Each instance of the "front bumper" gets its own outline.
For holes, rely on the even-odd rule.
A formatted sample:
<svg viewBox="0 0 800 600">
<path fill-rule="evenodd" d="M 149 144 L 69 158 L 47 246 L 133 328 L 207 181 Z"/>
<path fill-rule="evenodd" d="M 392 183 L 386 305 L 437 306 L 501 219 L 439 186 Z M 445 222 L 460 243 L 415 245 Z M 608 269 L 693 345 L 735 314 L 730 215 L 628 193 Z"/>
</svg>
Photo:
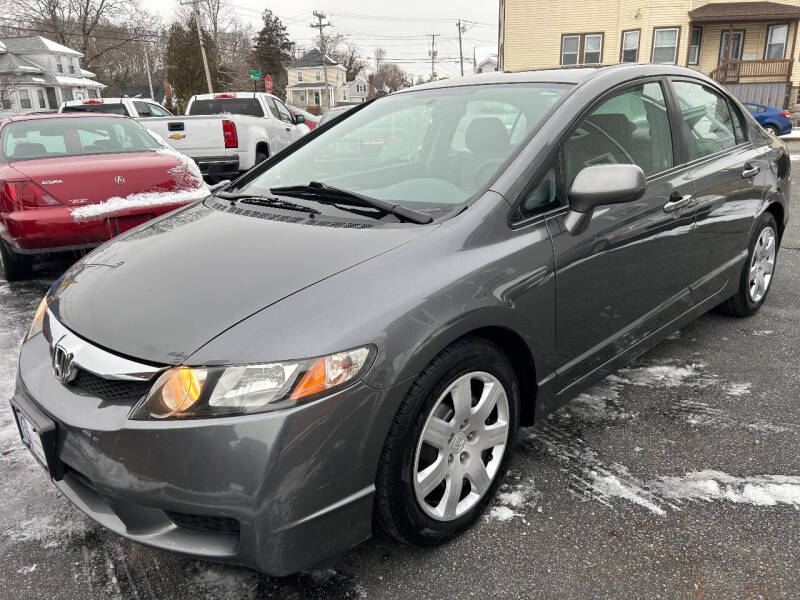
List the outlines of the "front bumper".
<svg viewBox="0 0 800 600">
<path fill-rule="evenodd" d="M 318 565 L 367 538 L 371 532 L 375 471 L 385 435 L 395 410 L 394 397 L 399 390 L 376 391 L 363 383 L 316 402 L 288 410 L 240 417 L 172 422 L 128 421 L 131 404 L 109 402 L 76 392 L 61 384 L 51 371 L 47 340 L 40 334 L 21 347 L 20 374 L 11 404 L 25 415 L 44 415 L 55 424 L 55 445 L 50 473 L 55 485 L 86 514 L 114 532 L 145 545 L 210 559 L 247 565 L 273 575 L 284 575 Z"/>
</svg>

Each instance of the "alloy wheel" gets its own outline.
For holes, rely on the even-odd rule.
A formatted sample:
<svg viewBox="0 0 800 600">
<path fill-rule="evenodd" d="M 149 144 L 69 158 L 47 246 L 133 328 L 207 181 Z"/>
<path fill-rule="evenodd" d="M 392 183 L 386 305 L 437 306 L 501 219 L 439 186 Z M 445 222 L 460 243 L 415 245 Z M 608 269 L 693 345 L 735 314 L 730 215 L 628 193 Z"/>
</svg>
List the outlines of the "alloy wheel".
<svg viewBox="0 0 800 600">
<path fill-rule="evenodd" d="M 451 521 L 460 517 L 472 508 L 485 496 L 497 474 L 504 454 L 509 434 L 509 403 L 506 391 L 498 379 L 487 372 L 471 372 L 460 377 L 450 384 L 438 398 L 425 423 L 418 442 L 413 465 L 413 487 L 418 504 L 428 516 L 439 521 Z"/>
<path fill-rule="evenodd" d="M 766 294 L 772 279 L 776 256 L 776 236 L 772 227 L 767 226 L 762 229 L 755 246 L 751 260 L 748 283 L 748 290 L 751 301 L 758 304 Z"/>
</svg>

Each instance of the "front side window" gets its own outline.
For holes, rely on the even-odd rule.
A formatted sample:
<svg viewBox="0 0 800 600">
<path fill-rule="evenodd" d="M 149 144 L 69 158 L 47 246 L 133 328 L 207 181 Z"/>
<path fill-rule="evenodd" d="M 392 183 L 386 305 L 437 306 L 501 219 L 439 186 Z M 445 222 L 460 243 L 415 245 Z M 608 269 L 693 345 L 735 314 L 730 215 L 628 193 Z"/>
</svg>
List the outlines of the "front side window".
<svg viewBox="0 0 800 600">
<path fill-rule="evenodd" d="M 291 114 L 288 110 L 283 104 L 283 103 L 273 98 L 271 100 L 273 101 L 278 112 L 278 118 L 282 121 L 290 123 L 294 121 L 292 120 Z"/>
<path fill-rule="evenodd" d="M 651 175 L 665 170 L 673 166 L 673 150 L 669 120 L 663 91 L 660 84 L 653 82 L 630 88 L 608 99 L 595 109 L 573 131 L 563 146 L 562 151 L 568 190 L 577 173 L 585 167 L 601 164 L 635 164 L 641 167 L 646 175 Z"/>
<path fill-rule="evenodd" d="M 765 52 L 765 59 L 782 59 L 785 57 L 786 45 L 788 34 L 788 24 L 770 25 L 768 29 Z"/>
<path fill-rule="evenodd" d="M 32 109 L 32 104 L 30 95 L 29 90 L 25 89 L 21 89 L 18 91 L 19 95 L 20 105 L 21 109 Z"/>
<path fill-rule="evenodd" d="M 629 62 L 633 63 L 638 62 L 638 58 L 640 35 L 640 31 L 637 30 L 623 32 L 622 41 L 621 58 L 621 62 Z"/>
<path fill-rule="evenodd" d="M 34 119 L 13 122 L 4 127 L 0 146 L 2 155 L 9 160 L 37 159 L 68 155 L 132 152 L 156 150 L 162 147 L 142 126 L 132 120 L 109 117 L 84 117 L 80 118 Z"/>
<path fill-rule="evenodd" d="M 550 167 L 542 177 L 538 180 L 533 189 L 528 192 L 523 200 L 518 207 L 512 219 L 513 222 L 521 221 L 551 208 L 557 207 L 560 203 L 557 184 L 557 176 L 555 168 Z"/>
<path fill-rule="evenodd" d="M 748 139 L 746 122 L 744 116 L 738 108 L 730 101 L 729 106 L 732 117 L 734 133 L 737 144 L 745 142 Z"/>
<path fill-rule="evenodd" d="M 652 57 L 652 63 L 669 64 L 675 64 L 677 60 L 679 28 L 656 28 L 654 31 Z"/>
<path fill-rule="evenodd" d="M 733 125 L 727 101 L 721 96 L 707 88 L 699 84 L 683 81 L 675 81 L 673 85 L 682 117 L 683 125 L 687 137 L 689 154 L 689 159 L 695 159 L 733 147 L 736 143 Z"/>
<path fill-rule="evenodd" d="M 172 116 L 172 113 L 163 107 L 159 105 L 151 103 L 148 103 L 148 106 L 152 115 L 157 117 L 166 116 Z"/>
<path fill-rule="evenodd" d="M 137 112 L 140 117 L 149 117 L 153 116 L 152 112 L 148 103 L 143 102 L 139 101 L 135 101 L 133 104 Z"/>
<path fill-rule="evenodd" d="M 570 85 L 548 83 L 532 84 L 525 83 L 453 87 L 405 92 L 385 97 L 355 112 L 319 134 L 283 159 L 242 184 L 242 191 L 263 194 L 276 187 L 306 185 L 312 180 L 431 213 L 450 211 L 457 205 L 467 202 L 493 178 L 508 158 L 520 148 L 533 130 L 566 93 Z M 341 113 L 329 111 L 325 116 L 329 118 Z"/>
<path fill-rule="evenodd" d="M 692 27 L 691 34 L 691 42 L 689 52 L 689 64 L 695 65 L 699 64 L 700 47 L 702 35 L 702 27 Z"/>
</svg>

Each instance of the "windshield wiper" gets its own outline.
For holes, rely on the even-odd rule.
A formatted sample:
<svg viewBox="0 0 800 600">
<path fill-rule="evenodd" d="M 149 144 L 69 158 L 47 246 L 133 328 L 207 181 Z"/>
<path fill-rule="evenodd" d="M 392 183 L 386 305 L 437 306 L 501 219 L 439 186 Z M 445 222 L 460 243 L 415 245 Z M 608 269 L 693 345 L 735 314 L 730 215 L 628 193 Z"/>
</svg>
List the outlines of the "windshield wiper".
<svg viewBox="0 0 800 600">
<path fill-rule="evenodd" d="M 430 223 L 433 219 L 430 215 L 387 201 L 346 190 L 315 181 L 311 181 L 306 185 L 287 186 L 271 188 L 270 191 L 275 194 L 300 197 L 331 198 L 335 199 L 333 203 L 342 203 L 342 201 L 347 204 L 373 207 L 396 216 L 401 220 L 422 224 Z"/>
<path fill-rule="evenodd" d="M 228 192 L 220 191 L 215 194 L 217 197 L 234 202 L 238 201 L 244 204 L 248 204 L 278 208 L 313 214 L 321 214 L 320 211 L 312 207 L 304 206 L 300 204 L 268 196 L 253 194 Z"/>
</svg>

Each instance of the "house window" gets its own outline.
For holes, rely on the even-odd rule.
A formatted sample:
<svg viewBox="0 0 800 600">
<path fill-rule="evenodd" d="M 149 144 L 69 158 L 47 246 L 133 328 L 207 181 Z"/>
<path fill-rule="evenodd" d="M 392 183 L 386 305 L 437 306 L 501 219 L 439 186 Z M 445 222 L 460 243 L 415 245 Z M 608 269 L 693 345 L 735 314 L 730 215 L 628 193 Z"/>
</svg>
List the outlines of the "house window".
<svg viewBox="0 0 800 600">
<path fill-rule="evenodd" d="M 306 101 L 306 93 L 305 91 L 301 91 L 299 95 L 299 99 L 300 103 L 305 103 Z"/>
<path fill-rule="evenodd" d="M 691 34 L 691 40 L 689 52 L 688 63 L 694 65 L 699 64 L 700 47 L 702 35 L 702 27 L 692 27 Z"/>
<path fill-rule="evenodd" d="M 315 105 L 320 105 L 320 92 L 318 91 L 314 91 L 314 101 Z"/>
<path fill-rule="evenodd" d="M 6 90 L 0 89 L 0 108 L 3 110 L 10 110 L 12 107 L 12 98 L 10 93 Z"/>
<path fill-rule="evenodd" d="M 745 33 L 745 30 L 737 30 L 733 31 L 733 35 L 729 46 L 728 44 L 729 30 L 723 30 L 721 34 L 720 52 L 719 55 L 718 64 L 720 64 L 727 59 L 734 60 L 741 60 Z M 725 55 L 727 49 L 727 57 Z"/>
<path fill-rule="evenodd" d="M 19 89 L 18 91 L 21 109 L 32 109 L 32 104 L 30 95 L 29 90 L 25 89 Z"/>
<path fill-rule="evenodd" d="M 629 62 L 633 63 L 638 62 L 638 57 L 640 37 L 640 30 L 633 30 L 629 31 L 624 31 L 622 35 L 621 62 Z"/>
<path fill-rule="evenodd" d="M 315 75 L 316 79 L 316 81 L 320 81 L 321 79 L 321 73 L 320 71 L 316 71 Z"/>
<path fill-rule="evenodd" d="M 61 58 L 57 56 L 58 57 L 55 57 L 56 66 L 58 73 L 62 73 L 64 72 L 63 67 L 63 65 L 61 61 Z"/>
<path fill-rule="evenodd" d="M 677 55 L 680 29 L 676 27 L 672 28 L 658 28 L 654 29 L 652 56 L 651 62 L 665 64 L 675 64 L 677 61 Z"/>
<path fill-rule="evenodd" d="M 76 71 L 74 62 L 69 62 L 68 60 L 69 68 L 69 73 L 74 74 Z"/>
<path fill-rule="evenodd" d="M 42 89 L 37 89 L 37 92 L 39 108 L 46 109 L 48 108 L 45 97 L 44 92 Z"/>
<path fill-rule="evenodd" d="M 786 43 L 788 35 L 788 24 L 780 25 L 769 25 L 768 30 L 765 52 L 765 59 L 782 59 L 785 57 Z"/>
<path fill-rule="evenodd" d="M 571 34 L 562 36 L 561 61 L 561 65 L 590 64 L 600 64 L 602 57 L 603 33 L 595 34 Z"/>
<path fill-rule="evenodd" d="M 297 77 L 298 82 L 303 82 L 303 72 L 298 70 Z"/>
</svg>

